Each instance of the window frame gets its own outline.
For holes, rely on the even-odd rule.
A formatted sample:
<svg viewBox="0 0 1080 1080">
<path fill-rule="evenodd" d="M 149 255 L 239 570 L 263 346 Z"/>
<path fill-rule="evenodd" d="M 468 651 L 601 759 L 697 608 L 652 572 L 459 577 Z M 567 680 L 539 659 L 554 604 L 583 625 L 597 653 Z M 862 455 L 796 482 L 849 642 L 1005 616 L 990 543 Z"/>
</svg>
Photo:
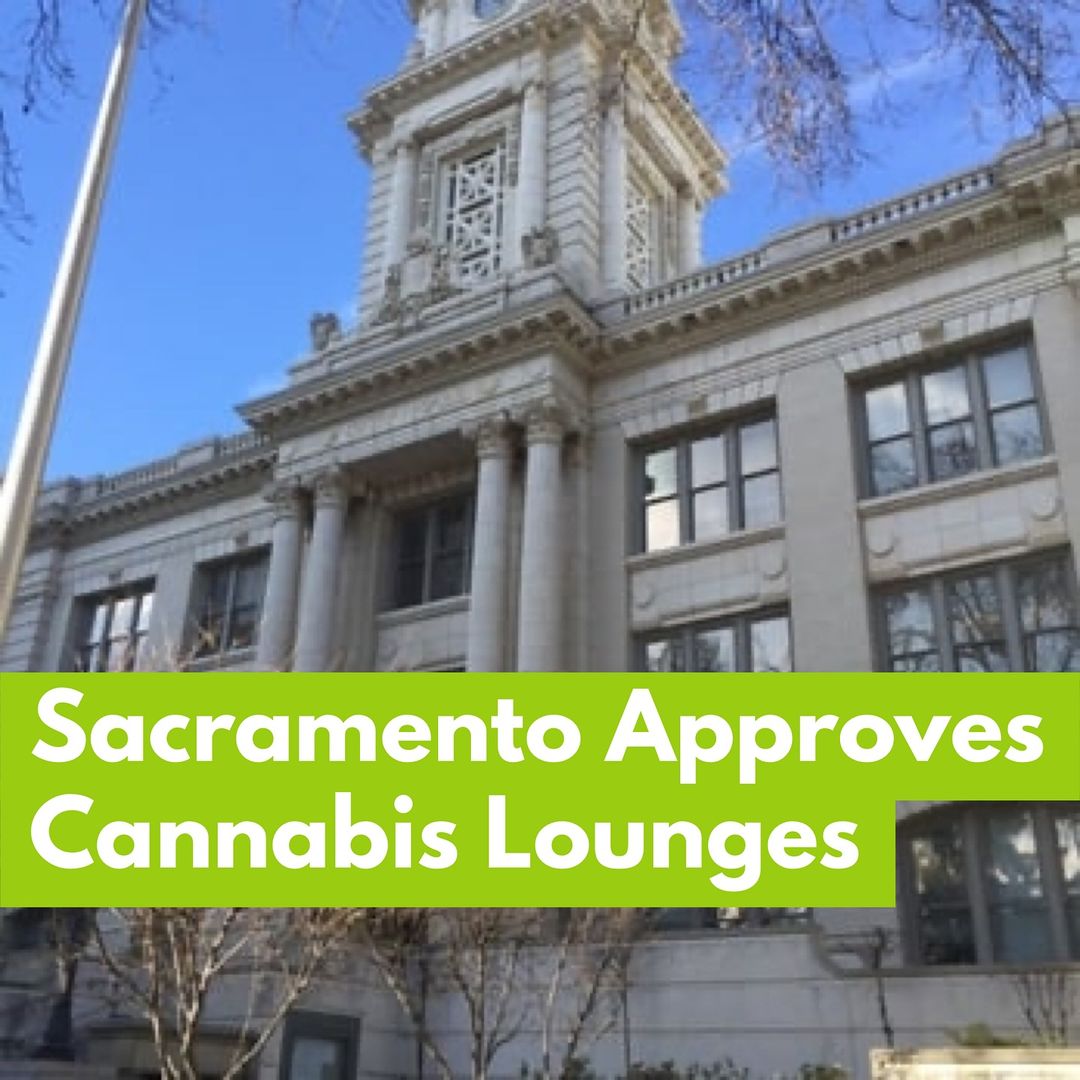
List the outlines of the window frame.
<svg viewBox="0 0 1080 1080">
<path fill-rule="evenodd" d="M 475 541 L 475 522 L 476 500 L 475 492 L 470 490 L 446 494 L 432 501 L 403 505 L 395 509 L 390 552 L 390 566 L 384 612 L 402 611 L 470 596 L 472 565 Z M 440 510 L 458 503 L 463 504 L 467 526 L 464 539 L 462 585 L 459 592 L 433 599 L 431 589 L 435 556 L 436 520 Z M 412 603 L 400 602 L 401 540 L 404 519 L 414 514 L 424 515 L 424 548 L 420 599 Z"/>
<path fill-rule="evenodd" d="M 657 555 L 696 543 L 712 543 L 753 530 L 780 527 L 786 521 L 778 417 L 775 407 L 732 416 L 725 422 L 705 427 L 696 427 L 641 443 L 636 452 L 636 521 L 635 554 Z M 650 504 L 647 489 L 646 463 L 649 457 L 674 448 L 676 456 L 675 495 L 657 498 L 655 502 L 674 500 L 678 506 L 679 539 L 677 544 L 653 549 L 648 548 L 647 508 Z M 773 469 L 743 474 L 741 436 L 743 430 L 765 422 L 772 422 L 774 433 L 775 465 Z M 700 492 L 714 490 L 721 486 L 727 487 L 727 532 L 698 539 L 694 509 L 694 496 Z M 779 514 L 774 522 L 748 526 L 746 522 L 746 485 L 748 481 L 775 474 L 777 482 Z M 697 442 L 722 436 L 725 441 L 725 477 L 724 482 L 695 485 L 692 466 L 692 447 Z"/>
<path fill-rule="evenodd" d="M 148 639 L 156 600 L 157 579 L 153 577 L 79 596 L 74 601 L 68 650 L 68 667 L 73 672 L 109 672 L 108 660 L 112 638 L 111 632 L 118 603 L 133 598 L 135 605 L 127 637 L 126 655 L 129 661 L 118 671 L 130 672 L 139 670 L 139 645 Z M 97 609 L 104 604 L 109 607 L 106 619 L 99 636 L 93 640 L 87 640 L 92 629 Z M 99 664 L 104 660 L 104 666 L 82 666 L 82 656 L 91 651 L 97 655 Z M 145 600 L 150 597 L 150 615 L 145 629 L 140 630 Z"/>
<path fill-rule="evenodd" d="M 875 656 L 875 671 L 894 673 L 886 600 L 889 596 L 914 591 L 928 593 L 933 621 L 932 629 L 939 665 L 938 669 L 919 669 L 956 672 L 957 643 L 953 641 L 948 606 L 948 588 L 955 581 L 992 575 L 997 589 L 1008 670 L 1014 672 L 1030 672 L 1034 670 L 1026 665 L 1028 632 L 1023 627 L 1020 608 L 1018 580 L 1023 571 L 1056 564 L 1063 568 L 1072 608 L 1080 630 L 1080 580 L 1071 548 L 1057 547 L 1015 558 L 966 565 L 946 571 L 890 583 L 873 591 L 873 645 Z"/>
<path fill-rule="evenodd" d="M 1032 461 L 1054 453 L 1037 352 L 1031 335 L 1024 337 L 1010 337 L 955 351 L 927 362 L 890 367 L 890 371 L 856 383 L 855 408 L 859 492 L 861 499 L 891 498 L 935 484 L 948 482 L 1017 463 L 1000 464 L 993 434 L 993 418 L 997 413 L 1033 404 L 1038 418 L 1042 445 L 1041 453 L 1021 461 Z M 923 379 L 958 367 L 963 367 L 969 407 L 969 419 L 974 431 L 975 467 L 952 476 L 938 478 L 933 475 L 930 435 L 933 431 L 962 421 L 958 419 L 931 424 L 927 412 Z M 984 360 L 1015 349 L 1026 353 L 1032 388 L 1032 398 L 998 407 L 990 407 Z M 873 447 L 906 438 L 911 438 L 915 481 L 912 485 L 887 492 L 876 492 L 874 482 L 871 455 Z M 909 425 L 907 434 L 878 439 L 871 438 L 867 394 L 897 384 L 903 385 Z"/>
<path fill-rule="evenodd" d="M 262 614 L 264 609 L 271 551 L 270 546 L 260 546 L 197 565 L 189 621 L 191 628 L 190 655 L 194 661 L 208 661 L 241 653 L 257 647 L 260 635 Z M 234 647 L 227 644 L 232 636 L 238 578 L 240 570 L 260 563 L 264 564 L 263 587 L 256 616 L 253 640 L 248 644 Z M 228 573 L 225 603 L 222 614 L 222 631 L 218 648 L 202 650 L 199 644 L 203 637 L 202 621 L 213 575 L 223 571 Z"/>
<path fill-rule="evenodd" d="M 344 1076 L 350 1080 L 356 1076 L 359 1065 L 359 1054 L 361 1030 L 361 1021 L 359 1017 L 302 1010 L 290 1010 L 286 1016 L 282 1037 L 279 1064 L 279 1080 L 292 1080 L 292 1054 L 295 1044 L 299 1039 L 308 1038 L 342 1042 L 345 1046 Z"/>
<path fill-rule="evenodd" d="M 637 671 L 648 672 L 648 646 L 656 642 L 672 642 L 678 640 L 688 661 L 687 673 L 715 674 L 711 672 L 699 672 L 696 666 L 689 666 L 689 661 L 696 659 L 694 655 L 695 638 L 700 634 L 718 630 L 731 629 L 733 634 L 735 673 L 753 673 L 752 627 L 757 623 L 783 618 L 787 620 L 789 669 L 795 672 L 794 637 L 789 606 L 779 605 L 741 612 L 725 617 L 685 623 L 660 630 L 649 631 L 637 635 L 634 656 Z"/>
<path fill-rule="evenodd" d="M 1019 802 L 953 803 L 928 809 L 900 822 L 897 828 L 897 912 L 901 933 L 903 961 L 908 967 L 957 970 L 967 967 L 1023 967 L 1059 963 L 1072 963 L 1080 959 L 1080 935 L 1072 939 L 1067 910 L 1069 899 L 1057 833 L 1057 820 L 1070 811 L 1080 812 L 1080 802 L 1061 801 L 1057 802 Z M 1000 948 L 994 938 L 992 916 L 995 906 L 986 877 L 989 838 L 987 825 L 996 812 L 1011 810 L 1031 812 L 1042 891 L 1042 903 L 1049 930 L 1050 956 L 1026 961 L 997 959 Z M 917 890 L 912 849 L 913 840 L 946 822 L 956 822 L 960 828 L 963 862 L 963 881 L 970 918 L 975 959 L 971 962 L 928 962 L 922 955 L 922 928 L 920 918 L 920 896 Z"/>
</svg>

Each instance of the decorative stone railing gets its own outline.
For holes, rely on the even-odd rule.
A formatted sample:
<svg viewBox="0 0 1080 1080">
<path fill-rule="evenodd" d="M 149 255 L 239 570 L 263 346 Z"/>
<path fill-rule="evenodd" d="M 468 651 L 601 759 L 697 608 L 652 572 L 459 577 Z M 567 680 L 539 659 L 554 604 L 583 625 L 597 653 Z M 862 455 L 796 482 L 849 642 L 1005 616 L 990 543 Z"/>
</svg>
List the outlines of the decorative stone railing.
<svg viewBox="0 0 1080 1080">
<path fill-rule="evenodd" d="M 897 199 L 874 206 L 831 224 L 831 239 L 834 243 L 856 238 L 874 230 L 886 227 L 986 191 L 994 187 L 994 172 L 990 167 L 984 167 L 946 180 Z"/>
<path fill-rule="evenodd" d="M 933 184 L 893 200 L 874 205 L 849 216 L 816 222 L 792 232 L 773 237 L 761 248 L 652 288 L 601 305 L 597 312 L 604 321 L 643 315 L 694 296 L 746 279 L 793 258 L 817 254 L 856 241 L 870 233 L 923 216 L 993 189 L 997 180 L 992 167 L 983 167 Z"/>
<path fill-rule="evenodd" d="M 268 437 L 256 432 L 243 432 L 235 435 L 203 440 L 183 447 L 175 454 L 120 473 L 89 478 L 83 486 L 80 501 L 122 493 L 167 480 L 190 469 L 227 463 L 231 459 L 242 457 L 266 445 Z"/>
</svg>

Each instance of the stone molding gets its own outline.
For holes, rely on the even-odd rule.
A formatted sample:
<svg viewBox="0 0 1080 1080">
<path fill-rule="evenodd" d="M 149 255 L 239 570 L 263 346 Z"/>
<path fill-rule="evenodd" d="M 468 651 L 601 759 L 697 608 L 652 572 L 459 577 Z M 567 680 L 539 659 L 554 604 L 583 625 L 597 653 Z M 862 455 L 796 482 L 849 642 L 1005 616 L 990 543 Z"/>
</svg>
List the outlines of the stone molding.
<svg viewBox="0 0 1080 1080">
<path fill-rule="evenodd" d="M 513 455 L 515 428 L 508 414 L 504 411 L 473 424 L 467 425 L 463 430 L 463 436 L 475 442 L 478 459 L 503 458 Z"/>
<path fill-rule="evenodd" d="M 353 492 L 347 474 L 338 465 L 317 473 L 312 485 L 313 493 L 313 504 L 316 510 L 341 508 L 347 505 Z"/>
<path fill-rule="evenodd" d="M 301 518 L 306 508 L 306 494 L 303 488 L 297 483 L 288 481 L 274 481 L 265 488 L 263 494 L 264 499 L 271 505 L 273 512 L 273 520 Z"/>
</svg>

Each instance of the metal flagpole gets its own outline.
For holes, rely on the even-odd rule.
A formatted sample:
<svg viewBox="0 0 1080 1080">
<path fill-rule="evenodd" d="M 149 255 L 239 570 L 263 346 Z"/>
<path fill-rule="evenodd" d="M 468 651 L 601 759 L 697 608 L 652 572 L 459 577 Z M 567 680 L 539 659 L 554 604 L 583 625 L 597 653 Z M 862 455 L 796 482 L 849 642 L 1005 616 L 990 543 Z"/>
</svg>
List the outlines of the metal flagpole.
<svg viewBox="0 0 1080 1080">
<path fill-rule="evenodd" d="M 9 460 L 9 466 L 0 486 L 0 640 L 5 636 L 56 417 L 101 216 L 101 212 L 147 0 L 127 0 L 120 37 L 113 56 L 60 261 Z"/>
</svg>

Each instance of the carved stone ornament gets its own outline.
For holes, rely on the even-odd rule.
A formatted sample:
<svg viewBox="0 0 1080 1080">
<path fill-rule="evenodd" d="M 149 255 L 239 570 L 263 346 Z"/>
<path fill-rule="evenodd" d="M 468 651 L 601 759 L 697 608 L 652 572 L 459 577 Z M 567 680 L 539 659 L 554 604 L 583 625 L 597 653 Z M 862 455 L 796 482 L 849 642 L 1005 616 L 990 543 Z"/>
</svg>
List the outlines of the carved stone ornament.
<svg viewBox="0 0 1080 1080">
<path fill-rule="evenodd" d="M 340 321 L 337 315 L 332 313 L 315 313 L 310 320 L 310 327 L 311 343 L 313 351 L 318 352 L 324 351 L 341 338 L 341 330 Z"/>
<path fill-rule="evenodd" d="M 521 239 L 523 261 L 526 269 L 534 269 L 555 264 L 559 260 L 560 246 L 558 233 L 549 225 L 533 226 Z"/>
<path fill-rule="evenodd" d="M 303 511 L 305 499 L 305 492 L 296 482 L 288 481 L 275 481 L 266 486 L 263 492 L 264 499 L 271 504 L 275 521 L 285 518 L 299 518 Z"/>
<path fill-rule="evenodd" d="M 384 287 L 384 294 L 375 319 L 375 324 L 383 324 L 396 321 L 400 317 L 402 310 L 402 296 L 403 270 L 401 264 L 395 264 L 387 270 Z"/>
<path fill-rule="evenodd" d="M 336 507 L 345 505 L 349 498 L 350 490 L 346 475 L 340 467 L 333 467 L 322 472 L 314 479 L 314 500 L 316 508 L 323 507 Z"/>
</svg>

